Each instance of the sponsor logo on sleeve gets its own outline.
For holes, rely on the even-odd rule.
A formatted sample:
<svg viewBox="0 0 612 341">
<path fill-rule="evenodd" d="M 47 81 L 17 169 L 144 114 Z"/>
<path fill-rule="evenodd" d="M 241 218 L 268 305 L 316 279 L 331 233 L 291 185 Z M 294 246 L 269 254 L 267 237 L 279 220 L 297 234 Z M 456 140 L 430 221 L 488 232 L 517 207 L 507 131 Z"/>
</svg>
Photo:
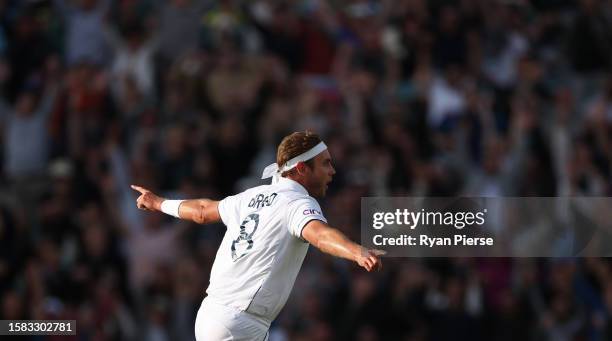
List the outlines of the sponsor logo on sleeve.
<svg viewBox="0 0 612 341">
<path fill-rule="evenodd" d="M 303 211 L 303 215 L 321 215 L 321 212 L 315 209 L 306 209 Z"/>
</svg>

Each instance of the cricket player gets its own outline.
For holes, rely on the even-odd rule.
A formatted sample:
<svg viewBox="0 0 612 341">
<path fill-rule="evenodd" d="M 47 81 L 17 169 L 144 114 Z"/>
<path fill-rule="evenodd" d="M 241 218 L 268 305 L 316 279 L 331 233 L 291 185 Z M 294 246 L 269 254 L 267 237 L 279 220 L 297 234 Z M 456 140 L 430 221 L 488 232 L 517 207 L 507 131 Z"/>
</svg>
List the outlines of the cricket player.
<svg viewBox="0 0 612 341">
<path fill-rule="evenodd" d="M 351 241 L 341 231 L 329 226 L 316 199 L 324 197 L 335 172 L 330 154 L 326 146 L 316 134 L 308 132 L 295 132 L 285 137 L 278 148 L 276 162 L 265 168 L 262 179 L 271 178 L 273 183 L 252 188 L 219 201 L 207 199 L 183 200 L 167 200 L 138 185 L 131 187 L 142 194 L 137 199 L 137 207 L 146 210 L 160 211 L 178 218 L 205 224 L 222 221 L 226 226 L 227 230 L 218 250 L 211 272 L 207 295 L 198 312 L 195 324 L 195 333 L 197 341 L 210 340 L 267 340 L 270 325 L 285 305 L 310 244 L 331 255 L 351 260 L 369 271 L 383 267 L 379 257 L 382 252 L 367 249 Z"/>
</svg>

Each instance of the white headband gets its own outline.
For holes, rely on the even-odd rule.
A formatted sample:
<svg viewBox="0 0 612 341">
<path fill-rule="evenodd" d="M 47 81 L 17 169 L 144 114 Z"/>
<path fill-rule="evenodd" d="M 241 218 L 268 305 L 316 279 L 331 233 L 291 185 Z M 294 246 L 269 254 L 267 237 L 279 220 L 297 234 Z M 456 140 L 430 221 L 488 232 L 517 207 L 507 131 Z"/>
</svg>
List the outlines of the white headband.
<svg viewBox="0 0 612 341">
<path fill-rule="evenodd" d="M 266 179 L 272 177 L 272 183 L 276 183 L 283 172 L 293 169 L 299 162 L 304 162 L 309 160 L 316 156 L 322 152 L 327 149 L 327 147 L 324 142 L 321 142 L 309 150 L 293 158 L 286 162 L 283 166 L 279 168 L 276 162 L 271 164 L 265 168 L 262 174 L 262 179 Z"/>
</svg>

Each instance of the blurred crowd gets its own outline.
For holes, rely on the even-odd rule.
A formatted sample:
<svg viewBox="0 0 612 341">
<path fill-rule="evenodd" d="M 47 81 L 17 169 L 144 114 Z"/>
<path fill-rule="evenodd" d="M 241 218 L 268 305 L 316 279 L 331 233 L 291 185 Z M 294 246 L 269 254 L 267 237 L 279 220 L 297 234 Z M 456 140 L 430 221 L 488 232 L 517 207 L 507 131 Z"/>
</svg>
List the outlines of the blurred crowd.
<svg viewBox="0 0 612 341">
<path fill-rule="evenodd" d="M 136 209 L 132 182 L 171 198 L 221 198 L 258 184 L 262 169 L 275 159 L 275 147 L 287 133 L 309 129 L 319 134 L 329 146 L 337 172 L 328 197 L 320 203 L 330 223 L 359 241 L 361 196 L 609 196 L 612 192 L 612 3 L 601 0 L 251 0 L 27 0 L 0 0 L 0 262 L 0 319 L 76 319 L 79 340 L 191 340 L 194 320 L 208 282 L 208 275 L 224 229 L 222 225 L 200 226 Z M 609 259 L 384 259 L 384 270 L 372 274 L 311 249 L 287 305 L 272 327 L 270 340 L 612 340 L 612 273 Z"/>
</svg>

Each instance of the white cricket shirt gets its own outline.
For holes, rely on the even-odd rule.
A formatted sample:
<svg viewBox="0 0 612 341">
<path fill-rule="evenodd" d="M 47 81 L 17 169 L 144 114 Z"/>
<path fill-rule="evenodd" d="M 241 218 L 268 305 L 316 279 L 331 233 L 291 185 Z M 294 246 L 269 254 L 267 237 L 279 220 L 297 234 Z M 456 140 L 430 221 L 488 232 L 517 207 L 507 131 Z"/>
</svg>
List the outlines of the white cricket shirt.
<svg viewBox="0 0 612 341">
<path fill-rule="evenodd" d="M 309 244 L 301 238 L 302 229 L 310 221 L 315 219 L 327 222 L 317 201 L 309 195 L 305 188 L 297 182 L 287 178 L 280 178 L 276 184 L 255 187 L 220 201 L 218 208 L 223 223 L 228 227 L 217 254 L 211 272 L 207 298 L 217 303 L 256 315 L 271 323 L 283 307 L 291 291 L 308 249 Z"/>
</svg>

